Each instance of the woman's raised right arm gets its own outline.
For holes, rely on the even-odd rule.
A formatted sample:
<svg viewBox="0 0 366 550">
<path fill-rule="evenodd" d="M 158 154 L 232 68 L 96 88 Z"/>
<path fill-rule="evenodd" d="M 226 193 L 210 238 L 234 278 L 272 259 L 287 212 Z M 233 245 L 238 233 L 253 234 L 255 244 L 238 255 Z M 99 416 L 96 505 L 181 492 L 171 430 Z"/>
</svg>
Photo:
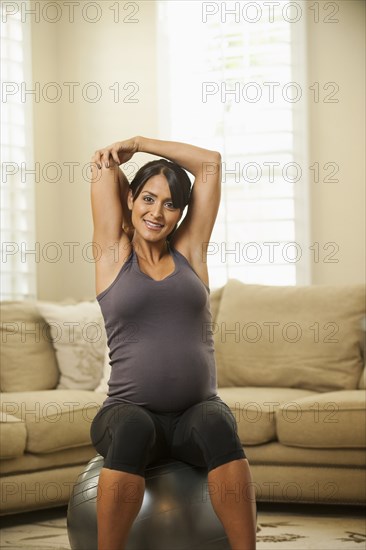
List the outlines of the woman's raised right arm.
<svg viewBox="0 0 366 550">
<path fill-rule="evenodd" d="M 108 251 L 108 249 L 120 241 L 122 235 L 123 213 L 121 198 L 119 178 L 119 169 L 118 164 L 108 169 L 103 164 L 100 169 L 95 163 L 92 165 L 91 188 L 91 198 L 93 225 L 93 242 L 98 246 L 93 248 L 94 260 L 101 250 L 102 253 Z"/>
<path fill-rule="evenodd" d="M 98 249 L 106 252 L 122 240 L 126 240 L 127 249 L 134 232 L 131 221 L 131 213 L 127 205 L 127 199 L 129 188 L 128 181 L 119 166 L 131 159 L 138 149 L 137 138 L 132 138 L 123 142 L 119 152 L 110 157 L 110 147 L 97 150 L 92 157 L 91 198 L 93 222 L 94 226 L 93 241 L 98 245 Z M 99 253 L 94 249 L 94 256 Z"/>
</svg>

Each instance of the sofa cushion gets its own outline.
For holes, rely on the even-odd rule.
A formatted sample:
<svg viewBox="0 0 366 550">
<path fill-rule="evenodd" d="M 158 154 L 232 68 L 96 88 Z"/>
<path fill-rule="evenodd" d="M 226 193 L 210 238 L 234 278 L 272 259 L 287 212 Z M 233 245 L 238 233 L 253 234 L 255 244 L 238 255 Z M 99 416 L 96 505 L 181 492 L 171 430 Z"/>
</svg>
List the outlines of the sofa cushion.
<svg viewBox="0 0 366 550">
<path fill-rule="evenodd" d="M 275 412 L 281 404 L 287 403 L 306 396 L 311 396 L 315 393 L 307 390 L 302 390 L 289 388 L 243 387 L 228 387 L 219 389 L 218 394 L 221 398 L 230 408 L 233 413 L 237 423 L 239 438 L 243 445 L 258 445 L 277 439 L 276 432 Z"/>
<path fill-rule="evenodd" d="M 91 422 L 107 395 L 91 391 L 75 390 L 51 390 L 53 391 L 8 393 L 1 395 L 1 409 L 5 412 L 23 420 L 26 424 L 27 434 L 26 451 L 33 453 L 49 453 L 69 448 L 80 447 L 91 444 L 90 435 Z"/>
<path fill-rule="evenodd" d="M 224 287 L 220 287 L 215 289 L 210 292 L 210 306 L 212 318 L 213 321 L 215 321 L 219 307 Z"/>
<path fill-rule="evenodd" d="M 366 400 L 365 392 L 361 390 L 346 390 L 319 394 L 297 399 L 290 403 L 282 404 L 276 412 L 276 419 L 277 435 L 279 442 L 285 445 L 312 448 L 366 448 Z"/>
<path fill-rule="evenodd" d="M 357 469 L 365 469 L 365 451 L 361 448 L 354 448 L 350 449 L 342 448 L 330 449 L 308 448 L 283 445 L 277 441 L 273 441 L 263 445 L 249 445 L 244 448 L 247 452 L 248 459 L 251 465 L 259 464 L 268 467 L 275 465 L 292 468 L 292 466 L 299 465 L 307 467 L 311 472 L 311 467 L 322 468 L 336 468 L 340 466 L 349 467 Z"/>
<path fill-rule="evenodd" d="M 224 288 L 217 317 L 213 327 L 219 386 L 248 386 L 293 387 L 322 392 L 343 389 L 357 389 L 363 365 L 361 351 L 362 329 L 361 322 L 365 308 L 365 285 L 337 286 L 310 286 L 306 287 L 249 285 L 231 278 Z"/>
<path fill-rule="evenodd" d="M 20 419 L 12 415 L 0 411 L 0 458 L 3 459 L 15 458 L 23 455 L 26 445 L 26 438 L 27 436 L 25 423 Z"/>
<path fill-rule="evenodd" d="M 103 318 L 99 303 L 95 300 L 90 302 L 86 301 L 70 305 L 38 303 L 38 308 L 50 327 L 50 338 L 56 351 L 56 355 L 60 372 L 60 378 L 56 389 L 73 389 L 92 390 L 96 388 L 100 381 L 103 371 L 103 364 L 106 342 L 107 341 Z"/>
<path fill-rule="evenodd" d="M 1 321 L 0 325 L 1 337 L 1 367 L 0 371 L 1 391 L 6 392 L 15 392 L 41 390 L 48 390 L 56 387 L 59 377 L 59 373 L 56 356 L 52 343 L 48 337 L 47 324 L 39 312 L 34 301 L 2 301 L 0 307 Z"/>
<path fill-rule="evenodd" d="M 41 454 L 29 453 L 25 453 L 21 456 L 8 460 L 4 460 L 0 461 L 1 476 L 12 474 L 18 474 L 22 472 L 26 474 L 32 472 L 40 471 L 42 477 L 42 470 L 54 468 L 64 468 L 76 464 L 85 464 L 97 454 L 95 449 L 91 444 L 86 446 L 62 450 L 54 453 Z"/>
</svg>

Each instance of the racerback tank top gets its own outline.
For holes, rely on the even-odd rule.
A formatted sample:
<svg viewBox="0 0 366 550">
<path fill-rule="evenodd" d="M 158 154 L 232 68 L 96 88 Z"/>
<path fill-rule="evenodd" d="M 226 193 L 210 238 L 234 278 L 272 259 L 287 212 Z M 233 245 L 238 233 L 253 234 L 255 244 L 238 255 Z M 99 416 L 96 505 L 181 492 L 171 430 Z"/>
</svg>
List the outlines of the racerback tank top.
<svg viewBox="0 0 366 550">
<path fill-rule="evenodd" d="M 199 402 L 215 397 L 217 393 L 216 368 L 209 296 L 211 291 L 198 276 L 185 257 L 173 247 L 168 247 L 175 264 L 175 271 L 162 280 L 155 280 L 140 270 L 133 245 L 132 251 L 115 279 L 108 288 L 96 296 L 103 315 L 107 337 L 111 369 L 108 396 L 101 407 L 119 403 L 134 403 L 154 411 L 173 412 L 184 410 Z"/>
</svg>

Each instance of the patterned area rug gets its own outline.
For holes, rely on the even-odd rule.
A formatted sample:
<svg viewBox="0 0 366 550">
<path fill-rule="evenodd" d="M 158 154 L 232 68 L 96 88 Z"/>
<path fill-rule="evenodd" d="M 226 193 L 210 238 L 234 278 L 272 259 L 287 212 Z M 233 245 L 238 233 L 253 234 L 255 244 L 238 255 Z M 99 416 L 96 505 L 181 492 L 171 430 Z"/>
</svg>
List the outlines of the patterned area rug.
<svg viewBox="0 0 366 550">
<path fill-rule="evenodd" d="M 290 508 L 288 505 L 269 505 L 259 503 L 258 508 L 259 512 L 258 519 L 259 527 L 257 533 L 257 550 L 273 549 L 304 550 L 341 550 L 358 548 L 360 550 L 366 550 L 366 527 L 365 510 L 361 508 L 335 507 L 328 507 L 295 505 Z"/>
<path fill-rule="evenodd" d="M 366 550 L 366 528 L 365 509 L 357 507 L 293 505 L 258 503 L 257 550 L 354 550 Z M 2 527 L 0 535 L 0 547 L 9 550 L 70 550 L 66 524 L 66 508 L 58 509 L 6 517 L 2 518 Z"/>
</svg>

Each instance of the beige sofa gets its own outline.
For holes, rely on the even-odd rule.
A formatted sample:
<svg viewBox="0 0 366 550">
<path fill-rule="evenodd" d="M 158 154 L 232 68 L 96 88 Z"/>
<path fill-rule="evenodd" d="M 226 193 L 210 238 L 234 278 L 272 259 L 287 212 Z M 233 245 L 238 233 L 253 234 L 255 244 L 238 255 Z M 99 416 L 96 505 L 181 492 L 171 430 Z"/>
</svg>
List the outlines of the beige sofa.
<svg viewBox="0 0 366 550">
<path fill-rule="evenodd" d="M 365 289 L 364 285 L 340 286 L 283 287 L 244 284 L 232 278 L 225 286 L 212 292 L 210 298 L 213 323 L 202 328 L 202 339 L 214 334 L 219 390 L 219 395 L 228 403 L 237 419 L 239 434 L 250 463 L 258 501 L 360 504 L 366 503 L 366 468 L 365 383 L 364 350 Z M 67 504 L 73 484 L 85 465 L 96 453 L 89 440 L 90 423 L 106 396 L 104 392 L 109 369 L 106 336 L 99 306 L 96 300 L 77 302 L 69 299 L 63 303 L 33 302 L 2 302 L 1 307 L 1 448 L 1 515 Z"/>
</svg>

